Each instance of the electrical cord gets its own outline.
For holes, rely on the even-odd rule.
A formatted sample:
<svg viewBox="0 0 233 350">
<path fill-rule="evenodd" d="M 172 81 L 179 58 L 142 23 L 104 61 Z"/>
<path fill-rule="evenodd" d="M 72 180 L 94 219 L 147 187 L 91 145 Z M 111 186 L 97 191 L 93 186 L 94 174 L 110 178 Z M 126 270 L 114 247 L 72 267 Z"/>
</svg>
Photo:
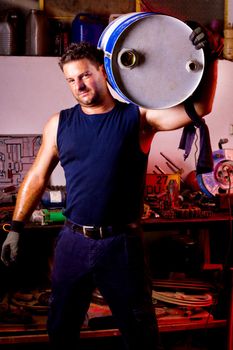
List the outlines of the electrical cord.
<svg viewBox="0 0 233 350">
<path fill-rule="evenodd" d="M 8 233 L 10 231 L 11 225 L 9 223 L 6 223 L 2 225 L 3 232 L 4 231 Z"/>
<path fill-rule="evenodd" d="M 198 142 L 199 138 L 197 132 L 195 135 L 194 143 L 195 149 L 194 156 L 195 164 L 195 168 L 197 167 L 198 157 L 198 150 L 199 150 L 198 146 Z"/>
</svg>

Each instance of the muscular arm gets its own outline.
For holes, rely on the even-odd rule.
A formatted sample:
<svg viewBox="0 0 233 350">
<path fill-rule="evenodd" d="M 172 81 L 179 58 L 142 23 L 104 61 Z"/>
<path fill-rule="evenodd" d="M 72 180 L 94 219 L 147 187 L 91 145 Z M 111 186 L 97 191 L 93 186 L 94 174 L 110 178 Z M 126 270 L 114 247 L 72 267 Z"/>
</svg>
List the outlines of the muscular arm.
<svg viewBox="0 0 233 350">
<path fill-rule="evenodd" d="M 39 201 L 43 193 L 48 182 L 50 176 L 52 172 L 56 166 L 58 162 L 58 155 L 56 143 L 56 139 L 58 123 L 58 114 L 56 114 L 48 121 L 44 129 L 42 143 L 36 158 L 33 164 L 28 172 L 25 177 L 20 187 L 17 197 L 15 209 L 13 215 L 13 220 L 24 221 L 28 220 Z"/>
</svg>

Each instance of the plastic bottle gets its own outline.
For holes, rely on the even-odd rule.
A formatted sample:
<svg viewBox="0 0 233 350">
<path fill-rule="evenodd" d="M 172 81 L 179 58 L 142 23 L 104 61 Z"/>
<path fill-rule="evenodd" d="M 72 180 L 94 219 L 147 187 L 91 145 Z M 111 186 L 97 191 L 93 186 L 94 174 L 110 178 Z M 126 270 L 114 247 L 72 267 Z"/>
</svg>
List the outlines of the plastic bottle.
<svg viewBox="0 0 233 350">
<path fill-rule="evenodd" d="M 18 29 L 18 20 L 19 18 L 17 13 L 12 11 L 9 11 L 5 13 L 5 14 L 1 16 L 0 25 L 0 54 L 3 55 L 15 55 L 19 53 Z"/>
<path fill-rule="evenodd" d="M 25 54 L 31 56 L 29 55 L 45 56 L 50 54 L 50 39 L 49 24 L 48 19 L 46 15 L 43 11 L 39 10 L 32 9 L 29 13 L 26 20 L 26 41 Z"/>
</svg>

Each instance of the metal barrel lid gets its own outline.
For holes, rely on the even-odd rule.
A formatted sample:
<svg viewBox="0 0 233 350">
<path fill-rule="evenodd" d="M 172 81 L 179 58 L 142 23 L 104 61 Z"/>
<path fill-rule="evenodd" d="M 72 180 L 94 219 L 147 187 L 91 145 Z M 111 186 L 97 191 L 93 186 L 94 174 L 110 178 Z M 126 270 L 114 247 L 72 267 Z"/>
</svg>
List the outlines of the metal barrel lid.
<svg viewBox="0 0 233 350">
<path fill-rule="evenodd" d="M 201 80 L 204 69 L 204 54 L 202 49 L 196 50 L 189 38 L 192 31 L 190 27 L 180 20 L 171 16 L 147 12 L 133 13 L 121 16 L 109 24 L 102 34 L 99 40 L 98 47 L 104 51 L 105 58 L 104 59 L 106 72 L 111 86 L 124 100 L 149 109 L 162 109 L 174 106 L 184 101 L 195 91 Z"/>
</svg>

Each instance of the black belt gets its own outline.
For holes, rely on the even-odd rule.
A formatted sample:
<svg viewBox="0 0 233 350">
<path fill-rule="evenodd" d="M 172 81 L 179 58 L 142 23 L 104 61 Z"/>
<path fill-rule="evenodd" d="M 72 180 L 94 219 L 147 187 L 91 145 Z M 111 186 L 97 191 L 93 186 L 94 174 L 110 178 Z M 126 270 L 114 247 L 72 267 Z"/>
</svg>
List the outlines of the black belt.
<svg viewBox="0 0 233 350">
<path fill-rule="evenodd" d="M 118 235 L 126 230 L 130 229 L 134 229 L 138 227 L 136 223 L 118 226 L 119 225 L 109 226 L 87 226 L 83 225 L 75 224 L 67 220 L 64 224 L 75 232 L 77 232 L 81 233 L 86 237 L 91 238 L 96 240 L 110 237 Z"/>
</svg>

